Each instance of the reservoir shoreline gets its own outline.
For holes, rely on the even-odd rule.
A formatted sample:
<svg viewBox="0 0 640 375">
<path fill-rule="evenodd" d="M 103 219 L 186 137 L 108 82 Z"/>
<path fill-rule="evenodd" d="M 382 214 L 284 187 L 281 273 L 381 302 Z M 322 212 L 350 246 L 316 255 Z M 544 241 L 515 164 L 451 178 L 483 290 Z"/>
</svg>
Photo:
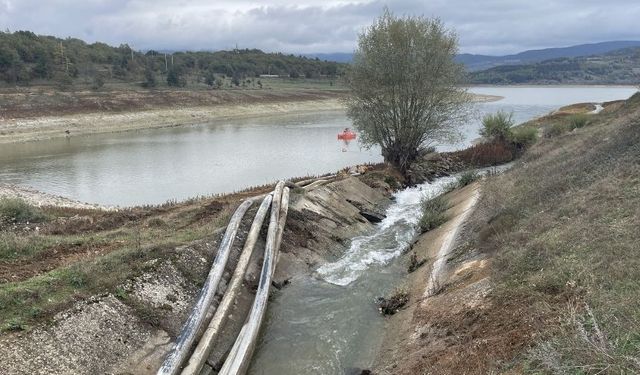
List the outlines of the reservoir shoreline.
<svg viewBox="0 0 640 375">
<path fill-rule="evenodd" d="M 304 114 L 345 110 L 344 93 L 326 91 L 322 97 L 306 98 L 302 95 L 277 97 L 266 102 L 258 99 L 239 103 L 226 103 L 207 105 L 186 106 L 174 108 L 137 109 L 120 111 L 98 111 L 94 112 L 36 116 L 21 115 L 10 118 L 0 118 L 0 144 L 32 142 L 43 140 L 139 130 L 221 123 L 232 120 L 268 117 L 272 116 Z M 488 102 L 501 100 L 501 96 L 476 94 L 474 92 L 472 102 Z"/>
</svg>

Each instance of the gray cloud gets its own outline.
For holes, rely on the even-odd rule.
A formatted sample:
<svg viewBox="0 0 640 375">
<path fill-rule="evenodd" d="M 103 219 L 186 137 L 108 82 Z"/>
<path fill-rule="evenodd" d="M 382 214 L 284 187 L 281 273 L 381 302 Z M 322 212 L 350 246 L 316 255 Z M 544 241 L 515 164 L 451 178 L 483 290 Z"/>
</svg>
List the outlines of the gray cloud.
<svg viewBox="0 0 640 375">
<path fill-rule="evenodd" d="M 537 1 L 523 0 L 406 0 L 394 1 L 304 0 L 293 3 L 281 0 L 261 1 L 240 0 L 231 1 L 192 0 L 188 1 L 146 0 L 0 0 L 0 26 L 12 30 L 31 30 L 40 34 L 77 37 L 89 41 L 102 41 L 112 44 L 128 43 L 137 49 L 229 49 L 237 44 L 242 48 L 258 48 L 268 51 L 301 52 L 349 52 L 354 49 L 358 33 L 380 14 L 385 5 L 398 14 L 437 16 L 458 33 L 462 52 L 493 54 L 505 54 L 527 49 L 611 40 L 640 40 L 640 30 L 636 22 L 640 17 L 640 3 L 627 0 L 541 0 Z"/>
</svg>

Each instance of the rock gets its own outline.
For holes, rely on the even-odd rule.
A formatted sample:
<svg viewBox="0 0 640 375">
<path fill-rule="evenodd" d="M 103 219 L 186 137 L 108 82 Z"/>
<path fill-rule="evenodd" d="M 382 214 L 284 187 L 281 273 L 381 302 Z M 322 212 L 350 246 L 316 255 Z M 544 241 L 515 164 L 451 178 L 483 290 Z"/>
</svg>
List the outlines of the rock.
<svg viewBox="0 0 640 375">
<path fill-rule="evenodd" d="M 378 223 L 382 221 L 386 216 L 382 214 L 368 210 L 363 210 L 359 213 L 367 220 L 372 223 Z"/>
</svg>

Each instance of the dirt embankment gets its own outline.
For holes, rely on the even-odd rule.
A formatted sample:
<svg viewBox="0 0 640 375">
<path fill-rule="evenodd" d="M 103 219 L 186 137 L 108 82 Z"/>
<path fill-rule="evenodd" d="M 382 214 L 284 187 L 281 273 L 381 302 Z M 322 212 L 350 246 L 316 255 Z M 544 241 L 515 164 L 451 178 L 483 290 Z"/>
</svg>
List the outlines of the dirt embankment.
<svg viewBox="0 0 640 375">
<path fill-rule="evenodd" d="M 408 307 L 389 318 L 385 344 L 373 372 L 383 374 L 442 374 L 535 373 L 634 374 L 640 372 L 640 355 L 635 345 L 640 329 L 633 316 L 638 316 L 639 253 L 637 243 L 640 202 L 638 191 L 640 143 L 640 94 L 593 115 L 584 126 L 541 139 L 523 155 L 521 160 L 505 173 L 489 177 L 482 182 L 479 202 L 460 231 L 442 267 L 441 278 L 431 277 L 439 259 L 437 254 L 446 240 L 473 186 L 447 195 L 453 206 L 449 211 L 450 220 L 441 227 L 422 236 L 413 248 L 417 259 L 427 259 L 426 264 L 408 276 L 407 285 L 411 297 Z M 552 114 L 528 125 L 547 126 L 558 118 Z M 580 105 L 572 107 L 583 112 L 591 108 Z"/>
<path fill-rule="evenodd" d="M 441 322 L 443 318 L 454 320 L 461 314 L 466 314 L 471 308 L 481 308 L 485 302 L 483 298 L 492 287 L 487 274 L 487 260 L 478 258 L 470 259 L 456 259 L 456 250 L 460 244 L 464 243 L 465 231 L 465 219 L 475 208 L 475 204 L 480 193 L 480 184 L 476 182 L 460 190 L 454 191 L 445 195 L 450 205 L 447 213 L 448 221 L 443 225 L 420 236 L 405 257 L 410 258 L 414 253 L 417 260 L 427 260 L 422 266 L 410 274 L 405 284 L 410 302 L 408 306 L 389 318 L 383 346 L 374 368 L 374 373 L 412 374 L 423 373 L 465 373 L 463 368 L 442 366 L 443 372 L 434 371 L 430 364 L 449 360 L 450 349 L 449 344 L 457 338 L 458 333 Z"/>
<path fill-rule="evenodd" d="M 39 323 L 28 331 L 6 332 L 0 337 L 0 367 L 8 374 L 28 373 L 33 374 L 68 373 L 84 374 L 107 373 L 155 373 L 171 346 L 190 310 L 215 254 L 224 228 L 220 226 L 214 233 L 187 245 L 168 248 L 166 252 L 140 254 L 129 261 L 141 263 L 139 271 L 103 294 L 84 297 L 77 291 L 77 302 L 55 314 L 49 324 Z M 373 226 L 362 214 L 364 210 L 371 212 L 381 211 L 390 202 L 387 193 L 390 188 L 383 180 L 369 177 L 367 185 L 357 178 L 343 176 L 327 183 L 292 189 L 290 208 L 274 284 L 280 287 L 295 275 L 306 272 L 329 258 L 341 254 L 350 239 Z M 258 245 L 245 280 L 242 292 L 221 337 L 208 362 L 210 366 L 217 367 L 232 344 L 247 314 L 259 273 L 262 247 Z M 228 282 L 252 219 L 251 210 L 243 222 L 215 302 L 219 302 Z M 196 211 L 204 214 L 225 211 L 222 204 L 213 199 L 211 203 L 199 202 L 210 209 Z M 144 221 L 155 222 L 153 218 L 145 217 Z M 226 220 L 219 223 L 226 226 Z"/>
</svg>

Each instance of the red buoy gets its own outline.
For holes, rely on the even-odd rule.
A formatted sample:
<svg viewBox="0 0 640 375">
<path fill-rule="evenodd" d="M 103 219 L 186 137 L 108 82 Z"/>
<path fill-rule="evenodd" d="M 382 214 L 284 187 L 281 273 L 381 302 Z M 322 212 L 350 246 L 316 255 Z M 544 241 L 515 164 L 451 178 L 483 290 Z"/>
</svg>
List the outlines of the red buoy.
<svg viewBox="0 0 640 375">
<path fill-rule="evenodd" d="M 345 128 L 342 132 L 337 135 L 337 138 L 340 140 L 352 140 L 356 139 L 356 133 L 352 131 L 348 128 Z"/>
</svg>

